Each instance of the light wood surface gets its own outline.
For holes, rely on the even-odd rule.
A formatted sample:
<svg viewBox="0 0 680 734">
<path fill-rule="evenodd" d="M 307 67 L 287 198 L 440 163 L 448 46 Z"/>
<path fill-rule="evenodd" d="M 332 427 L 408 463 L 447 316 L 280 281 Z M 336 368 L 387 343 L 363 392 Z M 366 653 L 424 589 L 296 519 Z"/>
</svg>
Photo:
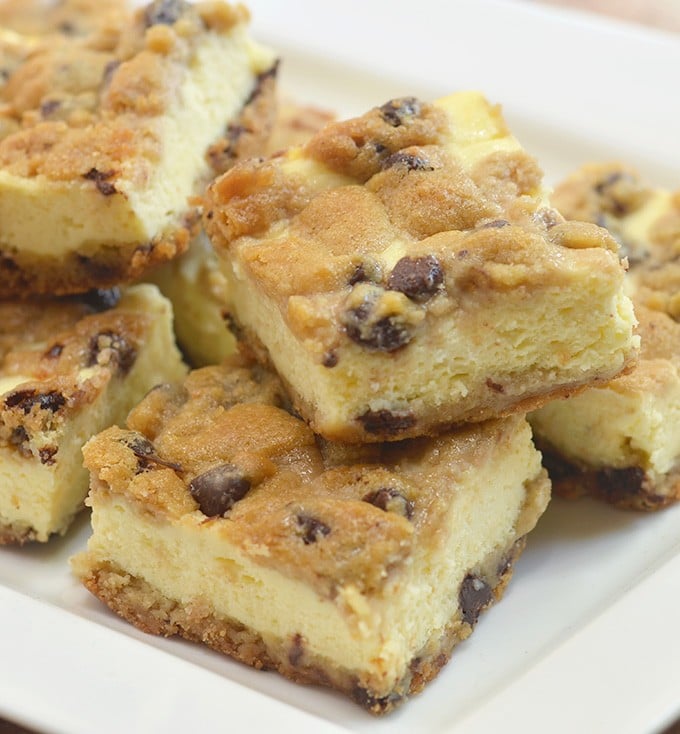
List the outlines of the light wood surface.
<svg viewBox="0 0 680 734">
<path fill-rule="evenodd" d="M 680 0 L 527 0 L 548 5 L 563 7 L 569 7 L 619 18 L 631 22 L 638 23 L 667 31 L 680 32 Z"/>
</svg>

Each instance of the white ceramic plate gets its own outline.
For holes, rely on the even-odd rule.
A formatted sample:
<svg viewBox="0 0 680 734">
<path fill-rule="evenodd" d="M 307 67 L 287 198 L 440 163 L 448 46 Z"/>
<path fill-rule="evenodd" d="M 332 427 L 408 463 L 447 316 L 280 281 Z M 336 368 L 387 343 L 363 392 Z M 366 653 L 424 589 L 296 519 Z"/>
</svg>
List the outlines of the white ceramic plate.
<svg viewBox="0 0 680 734">
<path fill-rule="evenodd" d="M 43 547 L 0 548 L 0 713 L 46 732 L 171 734 L 189 731 L 394 732 L 655 732 L 680 711 L 680 506 L 652 516 L 621 512 L 587 501 L 570 504 L 555 500 L 531 537 L 503 602 L 482 616 L 473 636 L 455 651 L 452 661 L 425 691 L 387 719 L 375 720 L 341 697 L 321 689 L 296 686 L 272 674 L 259 673 L 193 644 L 144 636 L 108 612 L 70 577 L 66 560 L 86 542 L 89 520 L 81 518 L 68 536 Z M 554 180 L 587 160 L 618 157 L 638 165 L 652 181 L 677 188 L 680 168 L 678 72 L 680 65 L 680 39 L 572 13 L 559 13 L 508 0 L 437 0 L 323 3 L 310 0 L 251 0 L 255 31 L 282 52 L 284 87 L 298 99 L 353 114 L 397 95 L 412 94 L 433 98 L 458 89 L 478 88 L 503 105 L 512 129 Z"/>
</svg>

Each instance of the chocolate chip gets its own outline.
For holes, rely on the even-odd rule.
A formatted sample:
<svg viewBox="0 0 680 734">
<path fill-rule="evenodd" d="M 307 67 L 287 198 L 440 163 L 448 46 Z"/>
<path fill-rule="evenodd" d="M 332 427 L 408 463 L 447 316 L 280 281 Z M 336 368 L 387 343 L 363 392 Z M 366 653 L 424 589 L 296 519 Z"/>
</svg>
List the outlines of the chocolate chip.
<svg viewBox="0 0 680 734">
<path fill-rule="evenodd" d="M 305 545 L 313 544 L 322 538 L 330 534 L 331 530 L 329 526 L 314 517 L 304 514 L 297 514 L 296 519 L 297 526 L 296 529 L 297 534 L 301 537 Z"/>
<path fill-rule="evenodd" d="M 80 253 L 76 253 L 76 259 L 80 267 L 85 270 L 88 275 L 95 281 L 111 281 L 120 280 L 123 273 L 119 268 L 113 266 L 107 262 L 89 257 Z"/>
<path fill-rule="evenodd" d="M 393 352 L 405 345 L 411 340 L 412 336 L 409 330 L 394 317 L 386 317 L 375 322 L 367 329 L 365 325 L 367 320 L 366 311 L 363 307 L 349 311 L 346 326 L 346 332 L 352 340 L 366 347 L 380 351 Z"/>
<path fill-rule="evenodd" d="M 44 447 L 39 450 L 39 456 L 40 460 L 43 465 L 53 465 L 55 462 L 54 456 L 58 453 L 58 446 L 47 446 L 49 447 Z"/>
<path fill-rule="evenodd" d="M 181 465 L 162 459 L 157 455 L 153 443 L 143 436 L 134 436 L 132 439 L 126 438 L 124 442 L 136 456 L 138 460 L 140 471 L 148 468 L 153 464 L 163 466 L 178 471 L 182 470 Z"/>
<path fill-rule="evenodd" d="M 96 312 L 102 312 L 113 308 L 118 305 L 121 297 L 121 293 L 120 288 L 116 287 L 105 289 L 93 289 L 80 297 L 82 301 Z"/>
<path fill-rule="evenodd" d="M 404 697 L 394 692 L 382 697 L 376 697 L 367 691 L 364 687 L 357 684 L 353 688 L 350 695 L 354 701 L 365 709 L 377 714 L 383 713 L 392 707 Z"/>
<path fill-rule="evenodd" d="M 533 216 L 532 219 L 543 226 L 547 229 L 550 229 L 563 221 L 563 220 L 557 211 L 553 209 L 543 207 L 536 212 Z"/>
<path fill-rule="evenodd" d="M 338 363 L 338 357 L 335 351 L 332 350 L 325 353 L 323 357 L 322 362 L 323 366 L 329 368 L 335 367 Z"/>
<path fill-rule="evenodd" d="M 41 410 L 47 410 L 55 414 L 66 402 L 64 395 L 57 391 L 50 391 L 46 393 L 40 393 L 35 390 L 22 390 L 10 394 L 5 399 L 5 406 L 8 408 L 20 407 L 26 415 L 29 414 L 34 406 L 38 405 Z"/>
<path fill-rule="evenodd" d="M 480 225 L 479 229 L 498 228 L 502 228 L 509 225 L 511 223 L 507 220 L 503 219 L 497 219 L 485 223 Z"/>
<path fill-rule="evenodd" d="M 117 190 L 113 184 L 107 180 L 116 174 L 113 170 L 109 171 L 103 172 L 94 167 L 82 176 L 87 180 L 93 181 L 100 193 L 101 193 L 105 196 L 109 196 L 117 193 Z"/>
<path fill-rule="evenodd" d="M 434 295 L 443 283 L 444 275 L 438 259 L 432 255 L 414 258 L 404 257 L 398 261 L 389 277 L 387 285 L 389 289 L 401 292 L 413 300 L 421 302 L 426 301 Z"/>
<path fill-rule="evenodd" d="M 265 82 L 269 79 L 277 78 L 278 70 L 280 61 L 278 58 L 273 65 L 268 69 L 258 74 L 255 85 L 253 89 L 243 105 L 246 106 L 254 101 L 262 92 Z"/>
<path fill-rule="evenodd" d="M 40 113 L 43 118 L 47 118 L 61 106 L 61 102 L 58 100 L 46 100 L 40 104 Z"/>
<path fill-rule="evenodd" d="M 413 501 L 407 499 L 402 493 L 395 489 L 391 488 L 382 488 L 369 493 L 363 497 L 363 501 L 367 502 L 384 511 L 391 512 L 404 516 L 408 519 L 412 518 L 414 507 Z"/>
<path fill-rule="evenodd" d="M 222 313 L 222 317 L 228 329 L 237 341 L 243 341 L 244 332 L 243 328 L 236 318 L 231 312 L 223 311 Z"/>
<path fill-rule="evenodd" d="M 300 633 L 296 633 L 293 638 L 288 656 L 289 664 L 294 667 L 298 666 L 302 659 L 304 654 L 304 639 Z"/>
<path fill-rule="evenodd" d="M 102 84 L 106 86 L 109 84 L 116 70 L 117 70 L 121 63 L 120 59 L 113 59 L 105 65 L 102 77 Z"/>
<path fill-rule="evenodd" d="M 357 418 L 367 433 L 389 436 L 394 436 L 413 427 L 416 423 L 416 419 L 411 411 L 392 411 L 385 409 L 375 411 L 369 410 Z"/>
<path fill-rule="evenodd" d="M 383 170 L 390 168 L 401 168 L 410 171 L 432 171 L 436 169 L 425 157 L 400 151 L 393 154 L 386 159 L 382 165 Z"/>
<path fill-rule="evenodd" d="M 627 467 L 625 468 L 604 468 L 598 474 L 598 482 L 601 490 L 605 492 L 614 499 L 623 498 L 643 492 L 646 478 L 646 473 L 641 467 Z"/>
<path fill-rule="evenodd" d="M 57 28 L 60 32 L 66 35 L 75 35 L 77 29 L 73 23 L 69 21 L 63 21 L 58 24 Z"/>
<path fill-rule="evenodd" d="M 502 384 L 495 382 L 491 378 L 487 378 L 485 382 L 486 386 L 492 391 L 501 394 L 505 393 L 505 389 Z"/>
<path fill-rule="evenodd" d="M 127 374 L 135 362 L 137 355 L 136 349 L 122 336 L 108 329 L 90 338 L 87 367 L 97 364 L 101 366 L 115 365 L 122 374 Z"/>
<path fill-rule="evenodd" d="M 147 27 L 160 24 L 165 25 L 172 25 L 184 14 L 190 5 L 183 0 L 156 0 L 147 7 L 144 15 L 145 23 Z"/>
<path fill-rule="evenodd" d="M 64 348 L 63 344 L 56 343 L 44 352 L 44 357 L 48 359 L 57 359 L 61 354 Z"/>
<path fill-rule="evenodd" d="M 14 428 L 13 429 L 9 437 L 9 443 L 18 448 L 23 455 L 30 455 L 30 452 L 26 446 L 24 446 L 30 439 L 25 427 L 20 425 Z"/>
<path fill-rule="evenodd" d="M 461 585 L 459 593 L 459 603 L 461 610 L 463 620 L 468 624 L 473 625 L 477 622 L 480 612 L 488 606 L 493 601 L 493 593 L 491 588 L 484 580 L 477 576 L 468 574 L 464 579 Z"/>
<path fill-rule="evenodd" d="M 358 264 L 355 269 L 348 281 L 349 285 L 355 285 L 355 284 L 369 280 L 366 268 L 363 264 Z"/>
<path fill-rule="evenodd" d="M 194 478 L 189 485 L 189 489 L 192 496 L 198 503 L 202 513 L 209 517 L 222 515 L 232 508 L 234 504 L 245 496 L 251 487 L 251 482 L 243 476 L 239 469 L 234 464 L 226 463 L 215 467 Z"/>
<path fill-rule="evenodd" d="M 601 198 L 601 205 L 603 209 L 617 217 L 624 216 L 634 209 L 638 201 L 639 189 L 634 178 L 628 173 L 621 171 L 615 171 L 599 182 L 594 186 L 594 190 Z"/>
<path fill-rule="evenodd" d="M 379 108 L 382 119 L 393 127 L 399 127 L 410 117 L 420 114 L 421 108 L 420 102 L 415 97 L 405 97 L 405 98 L 390 100 Z"/>
</svg>

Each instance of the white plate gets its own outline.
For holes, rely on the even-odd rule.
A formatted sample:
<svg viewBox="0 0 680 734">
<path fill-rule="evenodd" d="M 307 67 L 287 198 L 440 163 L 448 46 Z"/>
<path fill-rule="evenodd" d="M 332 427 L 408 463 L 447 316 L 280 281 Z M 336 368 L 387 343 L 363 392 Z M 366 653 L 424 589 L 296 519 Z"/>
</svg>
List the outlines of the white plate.
<svg viewBox="0 0 680 734">
<path fill-rule="evenodd" d="M 618 732 L 656 732 L 680 710 L 680 506 L 651 516 L 622 512 L 587 501 L 570 504 L 555 500 L 531 537 L 503 602 L 482 616 L 473 636 L 455 651 L 452 661 L 426 690 L 390 717 L 377 721 L 333 692 L 294 685 L 273 674 L 259 673 L 193 644 L 144 636 L 108 612 L 70 577 L 66 559 L 84 546 L 88 533 L 87 517 L 81 519 L 68 537 L 41 547 L 0 550 L 0 713 L 43 731 L 73 734 L 234 730 L 312 732 Z M 679 187 L 680 146 L 678 142 L 680 39 L 576 14 L 559 13 L 507 0 L 436 0 L 324 3 L 311 0 L 251 0 L 256 33 L 282 51 L 283 85 L 299 99 L 353 114 L 403 93 L 433 98 L 457 89 L 478 88 L 503 105 L 512 129 L 554 180 L 587 160 L 618 157 L 638 165 L 653 182 Z"/>
</svg>

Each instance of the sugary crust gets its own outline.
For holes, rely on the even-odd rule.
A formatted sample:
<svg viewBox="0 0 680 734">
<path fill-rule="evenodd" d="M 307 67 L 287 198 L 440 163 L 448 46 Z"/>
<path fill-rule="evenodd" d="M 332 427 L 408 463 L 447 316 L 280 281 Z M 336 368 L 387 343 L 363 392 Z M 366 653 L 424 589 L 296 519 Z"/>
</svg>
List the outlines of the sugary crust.
<svg viewBox="0 0 680 734">
<path fill-rule="evenodd" d="M 295 682 L 333 687 L 347 694 L 374 715 L 389 713 L 407 697 L 418 693 L 435 677 L 448 661 L 455 646 L 470 635 L 474 626 L 463 620 L 460 611 L 456 612 L 442 636 L 429 642 L 424 649 L 414 656 L 407 675 L 388 695 L 376 696 L 353 671 L 339 670 L 326 660 L 316 659 L 305 647 L 302 635 L 287 640 L 263 639 L 261 635 L 233 620 L 217 617 L 209 607 L 198 604 L 186 606 L 166 597 L 142 579 L 133 576 L 109 563 L 101 563 L 88 569 L 82 580 L 88 590 L 121 616 L 144 632 L 166 636 L 179 635 L 187 639 L 203 643 L 256 669 L 275 670 Z M 493 585 L 493 602 L 500 600 L 513 572 L 513 566 L 525 546 L 525 539 L 521 538 L 508 549 Z"/>
</svg>

